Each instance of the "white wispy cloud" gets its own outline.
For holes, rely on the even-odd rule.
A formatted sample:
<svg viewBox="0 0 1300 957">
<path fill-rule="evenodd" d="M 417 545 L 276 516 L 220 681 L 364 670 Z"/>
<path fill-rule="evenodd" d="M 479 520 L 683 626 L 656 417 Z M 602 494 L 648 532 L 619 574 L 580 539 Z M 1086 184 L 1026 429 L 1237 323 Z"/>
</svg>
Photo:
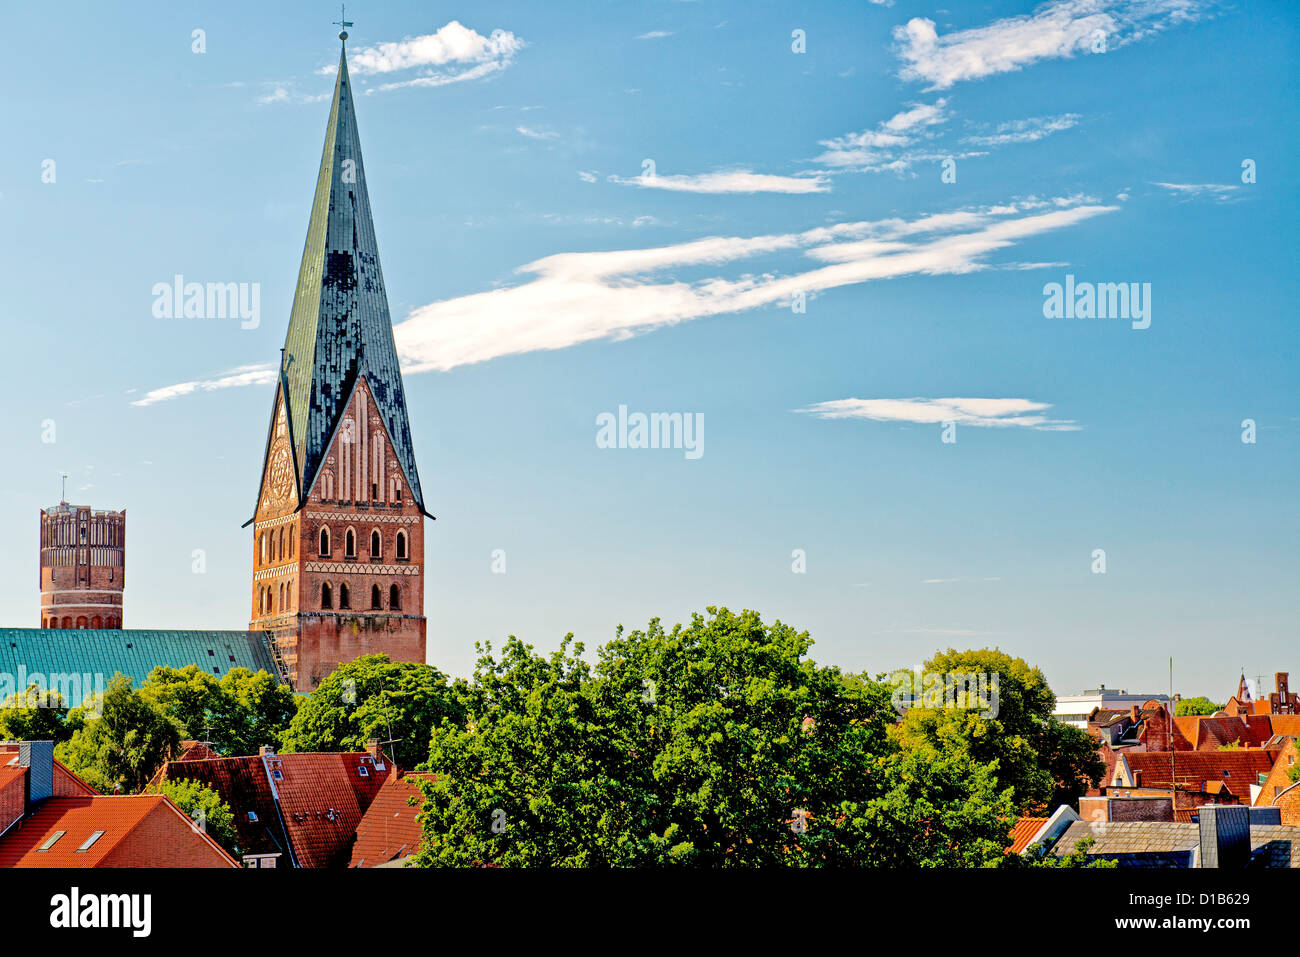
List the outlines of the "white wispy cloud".
<svg viewBox="0 0 1300 957">
<path fill-rule="evenodd" d="M 598 181 L 598 177 L 596 173 L 592 171 L 580 170 L 576 173 L 583 182 L 594 183 Z"/>
<path fill-rule="evenodd" d="M 628 178 L 612 175 L 607 178 L 609 182 L 646 188 L 695 193 L 723 194 L 728 193 L 774 193 L 803 194 L 828 192 L 830 188 L 829 180 L 822 174 L 790 176 L 757 173 L 745 169 L 709 173 L 672 175 L 646 174 Z"/>
<path fill-rule="evenodd" d="M 533 278 L 520 284 L 433 303 L 416 309 L 394 329 L 404 366 L 409 371 L 441 371 L 509 355 L 558 349 L 596 340 L 621 340 L 686 321 L 789 302 L 800 293 L 811 294 L 853 284 L 908 275 L 966 273 L 984 268 L 983 257 L 1018 241 L 1118 209 L 1113 206 L 1082 205 L 1027 214 L 999 215 L 989 210 L 925 217 L 913 222 L 896 220 L 844 223 L 795 233 L 745 237 L 712 237 L 667 247 L 553 255 L 521 267 L 518 271 Z M 817 265 L 784 276 L 773 272 L 718 275 L 690 282 L 657 275 L 672 269 L 737 263 L 760 256 L 799 251 Z"/>
<path fill-rule="evenodd" d="M 656 30 L 645 33 L 638 36 L 637 39 L 652 39 L 665 38 L 673 35 L 673 31 Z"/>
<path fill-rule="evenodd" d="M 939 424 L 947 422 L 980 427 L 1022 427 L 1043 431 L 1078 431 L 1079 427 L 1074 420 L 1052 419 L 1040 413 L 1053 407 L 1049 404 L 1022 398 L 938 398 L 872 399 L 847 398 L 816 403 L 794 411 L 826 419 L 863 419 L 880 422 L 904 422 L 916 424 Z"/>
<path fill-rule="evenodd" d="M 1240 188 L 1240 184 L 1200 184 L 1153 182 L 1152 184 L 1186 199 L 1202 198 L 1206 197 L 1213 198 L 1221 202 L 1229 200 Z"/>
<path fill-rule="evenodd" d="M 812 161 L 834 168 L 883 169 L 897 161 L 896 154 L 901 148 L 911 146 L 927 128 L 946 122 L 948 118 L 946 99 L 941 98 L 930 104 L 914 104 L 878 124 L 875 128 L 820 141 L 826 150 Z"/>
<path fill-rule="evenodd" d="M 516 271 L 529 278 L 515 285 L 431 303 L 415 309 L 393 330 L 405 373 L 448 370 L 511 355 L 561 349 L 598 340 L 623 340 L 689 321 L 792 302 L 794 296 L 895 277 L 966 273 L 991 267 L 984 260 L 991 254 L 1030 237 L 1071 226 L 1120 207 L 1075 203 L 1067 198 L 1026 199 L 991 207 L 903 219 L 845 222 L 799 232 L 746 237 L 716 236 L 663 247 L 555 254 L 524 265 Z M 214 377 L 155 389 L 133 404 L 143 405 L 200 391 L 274 382 L 274 366 L 243 366 Z M 761 256 L 800 254 L 811 266 L 785 274 L 736 268 Z M 674 277 L 673 270 L 713 267 L 711 276 L 688 281 Z M 1025 425 L 1035 410 L 1021 410 L 1007 424 Z M 1000 400 L 911 400 L 919 402 L 975 402 Z M 997 418 L 987 406 L 982 414 Z"/>
<path fill-rule="evenodd" d="M 243 386 L 270 384 L 278 380 L 278 368 L 273 363 L 258 363 L 236 367 L 209 378 L 183 382 L 151 390 L 139 399 L 131 402 L 132 406 L 146 406 L 198 392 L 207 392 Z"/>
<path fill-rule="evenodd" d="M 929 89 L 947 89 L 960 82 L 1018 70 L 1041 60 L 1072 57 L 1098 48 L 1111 50 L 1178 24 L 1199 19 L 1206 5 L 1198 0 L 1057 0 L 1038 6 L 1032 13 L 1001 19 L 984 26 L 961 30 L 940 36 L 932 19 L 917 17 L 894 29 L 895 49 L 902 63 L 899 75 L 902 79 L 929 83 Z"/>
<path fill-rule="evenodd" d="M 525 137 L 535 139 L 544 140 L 559 139 L 559 133 L 552 131 L 534 129 L 526 126 L 521 125 L 516 127 L 516 132 Z"/>
<path fill-rule="evenodd" d="M 284 103 L 302 104 L 319 102 L 330 99 L 332 95 L 331 91 L 306 94 L 299 92 L 292 80 L 281 83 L 266 84 L 267 92 L 256 97 L 256 102 L 260 105 L 268 105 Z"/>
<path fill-rule="evenodd" d="M 527 43 L 510 31 L 498 29 L 485 36 L 453 19 L 434 33 L 360 47 L 349 53 L 349 72 L 359 75 L 384 75 L 410 70 L 422 70 L 420 76 L 381 84 L 366 92 L 416 87 L 433 87 L 482 78 L 504 70 Z M 318 72 L 331 75 L 336 68 L 328 65 Z"/>
<path fill-rule="evenodd" d="M 974 145 L 993 146 L 1038 141 L 1054 133 L 1069 129 L 1077 125 L 1080 118 L 1079 114 L 1066 113 L 1054 116 L 1034 117 L 1001 123 L 994 127 L 991 133 L 967 136 L 963 141 Z"/>
</svg>

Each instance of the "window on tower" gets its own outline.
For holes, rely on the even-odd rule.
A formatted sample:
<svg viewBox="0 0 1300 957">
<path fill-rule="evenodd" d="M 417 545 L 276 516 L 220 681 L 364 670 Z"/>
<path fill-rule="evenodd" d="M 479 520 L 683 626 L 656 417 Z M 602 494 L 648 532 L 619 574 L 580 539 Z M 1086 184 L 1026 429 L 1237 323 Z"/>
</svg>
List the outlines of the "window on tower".
<svg viewBox="0 0 1300 957">
<path fill-rule="evenodd" d="M 322 528 L 320 531 L 319 553 L 323 556 L 328 556 L 331 554 L 330 541 L 330 534 L 328 528 Z"/>
<path fill-rule="evenodd" d="M 321 604 L 321 609 L 332 609 L 333 605 L 332 596 L 332 586 L 327 582 L 322 585 Z"/>
<path fill-rule="evenodd" d="M 340 584 L 339 595 L 339 605 L 340 609 L 350 609 L 350 591 L 347 583 Z"/>
<path fill-rule="evenodd" d="M 371 610 L 382 609 L 382 600 L 380 588 L 378 585 L 373 585 L 371 593 Z"/>
<path fill-rule="evenodd" d="M 398 584 L 391 584 L 389 592 L 389 605 L 392 610 L 401 610 L 401 593 Z"/>
<path fill-rule="evenodd" d="M 345 543 L 345 556 L 351 558 L 356 557 L 356 548 L 355 533 L 353 529 L 349 528 L 346 532 Z"/>
<path fill-rule="evenodd" d="M 371 558 L 378 558 L 382 557 L 382 551 L 381 536 L 379 530 L 374 530 L 371 535 L 370 550 Z"/>
<path fill-rule="evenodd" d="M 396 559 L 406 559 L 409 557 L 407 551 L 407 541 L 405 532 L 399 531 L 396 536 Z"/>
</svg>

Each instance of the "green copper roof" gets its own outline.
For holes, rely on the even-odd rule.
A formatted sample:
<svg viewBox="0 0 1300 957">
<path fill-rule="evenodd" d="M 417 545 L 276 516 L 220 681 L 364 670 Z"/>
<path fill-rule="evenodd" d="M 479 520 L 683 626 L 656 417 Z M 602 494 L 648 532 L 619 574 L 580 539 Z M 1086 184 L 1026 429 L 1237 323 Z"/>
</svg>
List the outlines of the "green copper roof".
<svg viewBox="0 0 1300 957">
<path fill-rule="evenodd" d="M 416 504 L 425 510 L 414 457 L 404 392 L 375 237 L 345 53 L 340 60 L 311 216 L 282 361 L 282 382 L 287 383 L 289 429 L 294 446 L 300 503 L 310 491 L 342 413 L 360 376 L 366 378 Z"/>
<path fill-rule="evenodd" d="M 179 668 L 194 664 L 218 678 L 237 667 L 278 675 L 265 633 L 244 631 L 61 629 L 0 628 L 0 685 L 7 676 L 10 683 L 29 685 L 34 674 L 44 677 L 35 679 L 45 687 L 51 687 L 50 675 L 82 675 L 101 676 L 105 685 L 118 672 L 133 678 L 137 688 L 158 664 Z"/>
</svg>

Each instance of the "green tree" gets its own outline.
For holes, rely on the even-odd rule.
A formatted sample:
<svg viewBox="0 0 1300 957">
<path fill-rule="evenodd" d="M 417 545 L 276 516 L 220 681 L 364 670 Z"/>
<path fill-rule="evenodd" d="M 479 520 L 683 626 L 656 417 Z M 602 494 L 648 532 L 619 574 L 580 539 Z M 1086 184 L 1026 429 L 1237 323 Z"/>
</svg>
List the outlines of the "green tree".
<svg viewBox="0 0 1300 957">
<path fill-rule="evenodd" d="M 396 763 L 409 768 L 427 759 L 432 729 L 445 720 L 464 721 L 465 706 L 461 699 L 466 690 L 463 681 L 453 686 L 446 675 L 428 664 L 393 661 L 385 654 L 363 656 L 339 666 L 302 702 L 283 736 L 284 751 L 363 751 L 368 740 L 397 739 L 397 744 L 384 746 Z"/>
<path fill-rule="evenodd" d="M 175 720 L 184 738 L 206 741 L 221 755 L 255 755 L 262 745 L 277 746 L 296 709 L 292 689 L 264 671 L 254 672 L 242 667 L 233 669 L 220 679 L 193 664 L 180 669 L 164 666 L 155 667 L 139 690 L 142 695 Z"/>
<path fill-rule="evenodd" d="M 1181 699 L 1177 702 L 1175 712 L 1177 716 L 1212 715 L 1223 708 L 1222 704 L 1216 704 L 1206 697 L 1202 696 Z"/>
<path fill-rule="evenodd" d="M 41 740 L 65 741 L 72 735 L 66 719 L 68 709 L 60 694 L 56 691 L 46 691 L 36 684 L 32 684 L 29 688 L 11 695 L 0 704 L 0 740 L 28 741 Z"/>
<path fill-rule="evenodd" d="M 197 782 L 185 780 L 170 780 L 162 782 L 156 793 L 164 794 L 183 812 L 195 822 L 194 826 L 204 831 L 233 856 L 238 858 L 240 853 L 233 813 L 217 792 Z"/>
<path fill-rule="evenodd" d="M 68 712 L 68 724 L 72 731 L 70 739 L 56 746 L 56 754 L 64 764 L 101 792 L 110 792 L 119 786 L 125 793 L 140 793 L 159 766 L 177 754 L 181 735 L 177 723 L 157 704 L 132 688 L 132 679 L 118 673 L 109 683 L 103 693 Z"/>
<path fill-rule="evenodd" d="M 940 751 L 958 750 L 967 754 L 972 761 L 993 768 L 1000 788 L 1012 788 L 1017 813 L 1051 810 L 1060 804 L 1077 804 L 1077 798 L 1096 785 L 1105 769 L 1088 734 L 1054 718 L 1055 697 L 1040 670 L 997 649 L 957 651 L 952 648 L 925 661 L 924 672 L 943 674 L 997 674 L 999 682 L 996 716 L 983 717 L 980 710 L 949 707 L 910 707 L 897 731 L 904 748 L 924 743 Z"/>
<path fill-rule="evenodd" d="M 214 746 L 223 755 L 253 755 L 264 745 L 280 747 L 284 735 L 297 711 L 298 702 L 291 687 L 264 671 L 253 672 L 245 668 L 234 668 L 222 677 L 220 684 L 222 695 L 221 704 L 214 716 Z"/>
<path fill-rule="evenodd" d="M 995 863 L 1005 847 L 1011 796 L 995 791 L 993 775 L 963 754 L 903 752 L 889 734 L 895 715 L 886 685 L 816 665 L 806 658 L 812 640 L 779 621 L 766 626 L 756 613 L 713 609 L 668 633 L 657 620 L 600 648 L 594 669 L 568 638 L 556 653 L 545 657 L 511 636 L 498 659 L 484 651 L 467 694 L 468 720 L 436 727 L 428 766 L 438 777 L 425 783 L 424 840 L 416 864 L 527 866 L 936 866 Z"/>
</svg>

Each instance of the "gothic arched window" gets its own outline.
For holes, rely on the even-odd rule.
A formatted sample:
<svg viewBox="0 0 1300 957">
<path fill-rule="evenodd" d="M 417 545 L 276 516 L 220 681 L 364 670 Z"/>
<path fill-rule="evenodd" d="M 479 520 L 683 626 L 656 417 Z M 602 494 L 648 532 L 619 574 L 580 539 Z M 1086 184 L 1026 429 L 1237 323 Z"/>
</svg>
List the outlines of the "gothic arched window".
<svg viewBox="0 0 1300 957">
<path fill-rule="evenodd" d="M 371 558 L 378 558 L 382 557 L 382 544 L 380 532 L 377 529 L 371 532 L 370 547 Z"/>
<path fill-rule="evenodd" d="M 398 531 L 396 537 L 396 558 L 401 559 L 408 559 L 406 540 L 406 535 L 404 531 Z"/>
<path fill-rule="evenodd" d="M 320 531 L 319 553 L 323 556 L 328 556 L 331 554 L 330 539 L 330 533 L 328 527 L 323 527 Z"/>
<path fill-rule="evenodd" d="M 340 609 L 346 609 L 350 608 L 350 590 L 347 583 L 340 584 L 339 595 L 339 605 Z"/>
<path fill-rule="evenodd" d="M 380 588 L 377 584 L 372 586 L 371 597 L 371 609 L 382 609 L 382 600 Z"/>
<path fill-rule="evenodd" d="M 391 584 L 389 592 L 389 605 L 392 610 L 401 610 L 401 593 L 398 584 Z"/>
<path fill-rule="evenodd" d="M 348 528 L 346 532 L 345 543 L 345 557 L 356 557 L 356 546 L 355 533 L 352 528 Z"/>
<path fill-rule="evenodd" d="M 327 582 L 322 585 L 321 600 L 321 609 L 332 609 L 333 605 L 332 598 L 332 586 Z"/>
</svg>

